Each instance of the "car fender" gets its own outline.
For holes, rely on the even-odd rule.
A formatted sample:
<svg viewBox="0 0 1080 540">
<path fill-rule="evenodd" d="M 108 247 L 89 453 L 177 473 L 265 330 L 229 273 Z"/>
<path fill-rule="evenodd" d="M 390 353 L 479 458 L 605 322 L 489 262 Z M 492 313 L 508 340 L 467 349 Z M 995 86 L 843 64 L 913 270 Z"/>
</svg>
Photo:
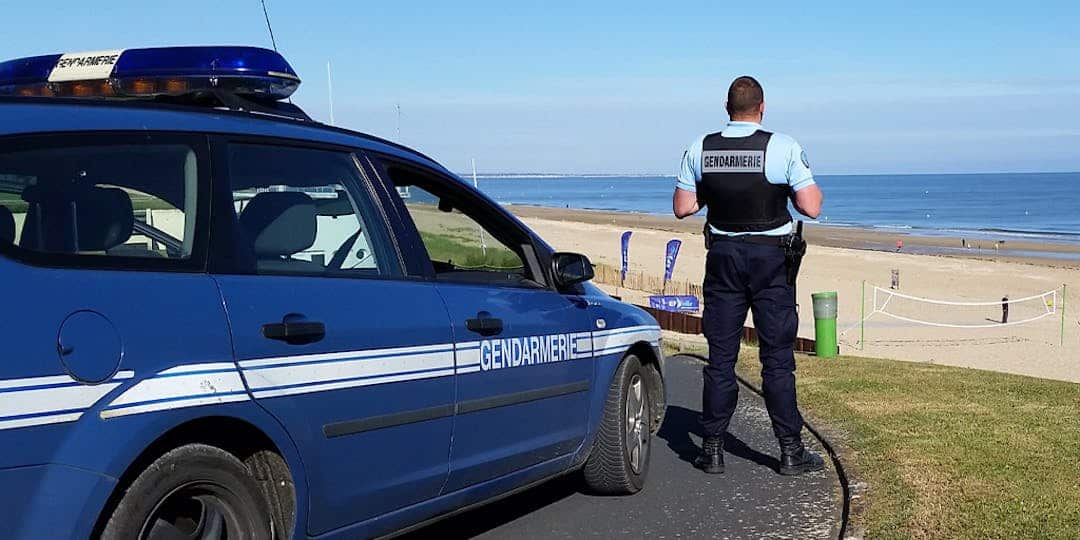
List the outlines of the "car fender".
<svg viewBox="0 0 1080 540">
<path fill-rule="evenodd" d="M 71 425 L 53 457 L 52 463 L 100 474 L 113 480 L 114 488 L 123 489 L 123 481 L 137 474 L 146 463 L 161 454 L 163 449 L 160 444 L 179 428 L 214 419 L 227 419 L 247 424 L 260 432 L 273 443 L 289 468 L 294 484 L 296 500 L 296 517 L 297 531 L 306 521 L 308 486 L 303 463 L 295 443 L 278 421 L 248 397 L 244 400 L 228 403 L 179 408 L 102 418 L 102 414 L 109 402 L 139 382 L 134 380 L 111 393 L 86 412 L 80 420 Z M 79 520 L 79 529 L 89 535 L 116 489 L 112 493 L 98 494 L 97 500 L 88 501 Z M 211 440 L 220 434 L 207 433 L 207 439 Z"/>
<path fill-rule="evenodd" d="M 601 293 L 586 297 L 597 322 L 593 340 L 595 371 L 595 383 L 588 402 L 588 420 L 586 440 L 576 462 L 583 462 L 591 448 L 599 430 L 605 402 L 615 373 L 626 356 L 632 352 L 638 355 L 643 364 L 656 366 L 657 398 L 661 403 L 654 403 L 653 411 L 658 411 L 661 419 L 666 398 L 663 380 L 663 358 L 660 342 L 660 328 L 655 319 L 639 308 L 617 301 Z"/>
</svg>

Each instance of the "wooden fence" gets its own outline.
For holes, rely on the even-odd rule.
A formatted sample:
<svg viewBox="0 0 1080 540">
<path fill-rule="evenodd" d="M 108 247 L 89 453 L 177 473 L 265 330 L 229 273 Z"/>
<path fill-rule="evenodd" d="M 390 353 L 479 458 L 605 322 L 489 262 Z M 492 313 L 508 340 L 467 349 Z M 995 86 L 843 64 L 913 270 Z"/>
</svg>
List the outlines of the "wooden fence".
<svg viewBox="0 0 1080 540">
<path fill-rule="evenodd" d="M 662 277 L 645 274 L 643 271 L 632 271 L 627 274 L 625 284 L 621 283 L 619 269 L 605 264 L 594 264 L 595 277 L 592 281 L 613 286 L 623 286 L 628 289 L 642 291 L 652 294 L 661 294 L 663 287 Z M 687 334 L 702 334 L 701 317 L 694 314 L 671 312 L 638 305 L 651 314 L 658 322 L 662 329 Z M 668 281 L 666 295 L 693 295 L 703 300 L 702 284 L 684 281 Z M 815 339 L 796 338 L 795 352 L 813 353 L 815 349 Z M 743 327 L 743 342 L 757 344 L 757 332 L 753 327 Z"/>
<path fill-rule="evenodd" d="M 638 306 L 652 315 L 658 322 L 662 329 L 685 334 L 702 334 L 702 329 L 701 317 L 690 314 L 664 311 L 645 306 Z M 804 353 L 814 353 L 816 343 L 814 339 L 796 338 L 794 351 Z M 756 344 L 758 339 L 756 329 L 752 327 L 744 327 L 742 341 L 751 344 Z"/>
<path fill-rule="evenodd" d="M 595 274 L 594 281 L 606 285 L 619 286 L 652 294 L 661 294 L 663 290 L 670 295 L 691 295 L 703 298 L 702 284 L 694 283 L 688 281 L 676 280 L 669 281 L 665 291 L 662 277 L 647 274 L 643 271 L 631 271 L 627 273 L 624 285 L 621 281 L 619 269 L 605 264 L 595 264 L 594 268 Z"/>
</svg>

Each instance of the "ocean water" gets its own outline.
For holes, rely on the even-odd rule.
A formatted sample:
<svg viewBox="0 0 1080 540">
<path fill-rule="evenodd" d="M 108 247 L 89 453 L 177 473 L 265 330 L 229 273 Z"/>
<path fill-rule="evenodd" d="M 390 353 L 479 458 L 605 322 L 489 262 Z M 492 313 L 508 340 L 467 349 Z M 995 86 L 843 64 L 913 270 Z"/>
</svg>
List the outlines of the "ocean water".
<svg viewBox="0 0 1080 540">
<path fill-rule="evenodd" d="M 817 223 L 835 226 L 850 226 L 906 230 L 920 234 L 996 239 L 1026 239 L 1057 242 L 1080 243 L 1080 173 L 857 175 L 816 177 L 825 194 L 825 205 Z M 522 175 L 518 176 L 478 176 L 478 187 L 500 203 L 663 214 L 670 214 L 674 178 L 655 176 L 575 176 Z"/>
</svg>

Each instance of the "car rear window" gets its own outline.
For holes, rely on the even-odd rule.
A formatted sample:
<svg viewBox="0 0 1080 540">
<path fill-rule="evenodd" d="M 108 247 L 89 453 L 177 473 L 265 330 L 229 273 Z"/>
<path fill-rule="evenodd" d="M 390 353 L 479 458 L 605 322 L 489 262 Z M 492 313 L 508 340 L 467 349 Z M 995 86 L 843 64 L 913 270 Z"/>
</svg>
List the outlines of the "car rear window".
<svg viewBox="0 0 1080 540">
<path fill-rule="evenodd" d="M 195 148 L 190 145 L 172 142 L 160 144 L 147 140 L 131 143 L 106 141 L 102 143 L 11 145 L 0 147 L 0 245 L 27 253 L 106 258 L 184 260 L 191 259 L 195 246 L 195 226 L 200 167 Z"/>
</svg>

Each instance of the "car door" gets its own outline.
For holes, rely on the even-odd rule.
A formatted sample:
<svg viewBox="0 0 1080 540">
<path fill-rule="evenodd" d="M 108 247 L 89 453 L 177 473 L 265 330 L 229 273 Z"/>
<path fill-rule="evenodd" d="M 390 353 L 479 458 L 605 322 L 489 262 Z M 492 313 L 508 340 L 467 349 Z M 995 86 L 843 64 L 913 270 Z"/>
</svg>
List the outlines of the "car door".
<svg viewBox="0 0 1080 540">
<path fill-rule="evenodd" d="M 174 422 L 201 405 L 231 403 L 248 399 L 232 364 L 226 321 L 214 281 L 205 274 L 210 184 L 209 148 L 205 136 L 142 132 L 136 133 L 50 134 L 0 139 L 0 289 L 6 311 L 0 333 L 4 348 L 0 367 L 0 468 L 48 462 L 104 473 L 143 449 L 135 441 L 156 423 Z M 193 363 L 225 366 L 210 378 L 219 383 L 217 390 L 201 389 L 182 374 L 168 379 L 172 384 L 159 384 L 168 370 L 181 371 Z M 71 492 L 68 497 L 90 497 L 83 492 Z"/>
<path fill-rule="evenodd" d="M 248 139 L 217 140 L 215 155 L 228 180 L 216 195 L 213 270 L 224 299 L 241 372 L 255 399 L 282 422 L 298 445 L 309 476 L 309 534 L 319 534 L 435 497 L 447 478 L 452 423 L 454 358 L 450 324 L 442 299 L 432 283 L 406 277 L 375 191 L 352 154 L 343 149 L 303 146 Z"/>
<path fill-rule="evenodd" d="M 422 243 L 420 251 L 450 314 L 456 348 L 457 380 L 457 408 L 449 479 L 444 492 L 450 492 L 532 467 L 533 477 L 524 472 L 523 479 L 542 476 L 561 465 L 557 460 L 579 449 L 585 434 L 587 396 L 593 377 L 591 330 L 594 323 L 582 297 L 561 294 L 548 285 L 529 233 L 495 205 L 459 181 L 429 169 L 388 158 L 381 161 L 380 171 L 397 187 L 403 212 L 409 215 Z"/>
</svg>

